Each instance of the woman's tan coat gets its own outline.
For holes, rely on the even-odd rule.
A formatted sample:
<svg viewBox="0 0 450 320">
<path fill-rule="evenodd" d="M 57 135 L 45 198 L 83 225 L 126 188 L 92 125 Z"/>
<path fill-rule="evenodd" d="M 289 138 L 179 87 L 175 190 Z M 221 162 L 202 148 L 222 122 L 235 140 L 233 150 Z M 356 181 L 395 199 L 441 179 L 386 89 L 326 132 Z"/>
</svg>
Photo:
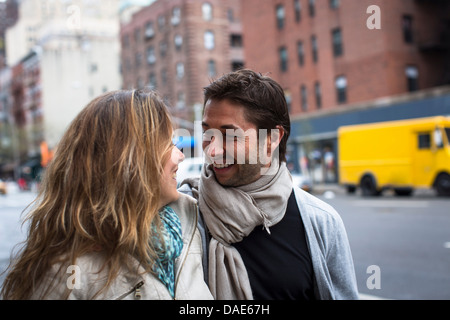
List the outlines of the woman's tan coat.
<svg viewBox="0 0 450 320">
<path fill-rule="evenodd" d="M 180 194 L 179 200 L 169 204 L 180 217 L 184 244 L 182 251 L 175 264 L 175 299 L 186 300 L 205 300 L 213 298 L 204 279 L 202 264 L 202 245 L 200 233 L 197 228 L 198 214 L 197 202 L 190 196 Z M 98 272 L 104 261 L 101 253 L 91 253 L 78 258 L 75 265 L 60 268 L 66 272 L 44 299 L 62 299 L 68 289 L 72 289 L 68 299 L 83 300 L 91 299 L 103 287 L 107 275 L 105 270 Z M 173 299 L 164 284 L 156 277 L 140 268 L 138 276 L 125 271 L 121 270 L 118 276 L 108 288 L 95 298 L 109 300 L 122 299 L 126 300 L 141 299 L 159 300 L 168 299 Z M 32 295 L 32 299 L 40 299 L 43 292 L 55 275 L 56 270 L 60 269 L 58 264 L 47 276 L 44 281 Z M 139 263 L 130 256 L 134 265 Z"/>
</svg>

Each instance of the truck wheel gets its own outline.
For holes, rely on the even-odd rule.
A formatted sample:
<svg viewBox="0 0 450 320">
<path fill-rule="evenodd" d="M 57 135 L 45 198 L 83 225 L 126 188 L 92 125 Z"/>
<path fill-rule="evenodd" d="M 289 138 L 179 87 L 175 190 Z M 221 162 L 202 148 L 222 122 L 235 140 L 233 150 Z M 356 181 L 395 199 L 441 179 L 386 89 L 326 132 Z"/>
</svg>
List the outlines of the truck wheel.
<svg viewBox="0 0 450 320">
<path fill-rule="evenodd" d="M 446 196 L 446 197 L 450 196 L 450 175 L 446 173 L 441 173 L 437 178 L 435 183 L 435 187 L 438 195 L 441 196 Z"/>
<path fill-rule="evenodd" d="M 375 182 L 372 176 L 366 175 L 361 179 L 360 186 L 362 191 L 362 195 L 365 196 L 376 196 L 380 195 L 380 191 L 377 190 Z"/>
</svg>

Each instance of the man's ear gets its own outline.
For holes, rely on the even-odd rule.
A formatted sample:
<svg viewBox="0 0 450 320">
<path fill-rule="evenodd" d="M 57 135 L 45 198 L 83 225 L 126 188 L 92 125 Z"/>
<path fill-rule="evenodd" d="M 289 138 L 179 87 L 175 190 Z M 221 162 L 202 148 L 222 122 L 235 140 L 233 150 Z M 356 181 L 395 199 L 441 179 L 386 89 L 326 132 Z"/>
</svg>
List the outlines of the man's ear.
<svg viewBox="0 0 450 320">
<path fill-rule="evenodd" d="M 277 125 L 275 129 L 271 129 L 270 135 L 268 136 L 267 140 L 268 145 L 268 149 L 267 151 L 268 155 L 272 156 L 272 150 L 276 150 L 276 149 L 279 145 L 284 135 L 284 130 L 282 126 L 281 125 Z"/>
</svg>

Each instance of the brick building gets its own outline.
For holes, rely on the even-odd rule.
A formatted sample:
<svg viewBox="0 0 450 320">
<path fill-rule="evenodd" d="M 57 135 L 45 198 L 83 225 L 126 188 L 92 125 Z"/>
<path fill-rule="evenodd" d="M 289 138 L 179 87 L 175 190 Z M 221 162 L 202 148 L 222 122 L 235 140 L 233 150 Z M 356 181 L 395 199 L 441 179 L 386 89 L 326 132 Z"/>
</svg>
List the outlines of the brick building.
<svg viewBox="0 0 450 320">
<path fill-rule="evenodd" d="M 244 32 L 246 67 L 268 74 L 278 81 L 284 87 L 291 114 L 291 134 L 288 144 L 288 165 L 298 171 L 308 162 L 308 172 L 317 182 L 336 182 L 338 177 L 336 163 L 338 147 L 337 130 L 340 126 L 353 124 L 450 114 L 450 85 L 450 63 L 450 1 L 404 0 L 400 1 L 382 0 L 245 0 L 242 4 L 242 23 Z M 327 157 L 334 159 L 332 168 L 326 164 Z"/>
<path fill-rule="evenodd" d="M 0 69 L 6 66 L 6 46 L 5 33 L 8 28 L 15 24 L 18 18 L 18 4 L 17 0 L 5 0 L 0 2 Z"/>
<path fill-rule="evenodd" d="M 194 105 L 203 102 L 203 95 L 202 88 L 209 84 L 210 79 L 242 66 L 244 62 L 242 43 L 240 0 L 158 0 L 134 14 L 129 22 L 121 25 L 121 40 L 122 48 L 121 59 L 123 83 L 124 88 L 133 88 L 150 87 L 157 90 L 165 99 L 170 106 L 175 119 L 194 120 Z M 188 123 L 181 120 L 179 124 L 190 129 Z"/>
<path fill-rule="evenodd" d="M 41 68 L 38 54 L 35 52 L 31 52 L 18 63 L 10 68 L 6 67 L 1 70 L 0 77 L 0 176 L 19 178 L 20 174 L 19 165 L 23 165 L 22 169 L 27 168 L 29 174 L 35 177 L 38 171 L 32 171 L 39 165 L 40 149 L 40 145 L 43 140 L 43 117 L 41 97 Z"/>
<path fill-rule="evenodd" d="M 385 0 L 247 0 L 242 2 L 244 36 L 245 44 L 246 66 L 264 73 L 268 73 L 282 84 L 286 91 L 286 96 L 291 106 L 291 114 L 296 115 L 314 112 L 320 109 L 329 109 L 409 92 L 438 86 L 450 83 L 450 57 L 449 52 L 450 36 L 450 1 L 432 1 L 410 0 L 399 1 Z M 381 10 L 372 12 L 371 5 L 375 5 Z M 375 28 L 378 21 L 380 29 Z"/>
</svg>

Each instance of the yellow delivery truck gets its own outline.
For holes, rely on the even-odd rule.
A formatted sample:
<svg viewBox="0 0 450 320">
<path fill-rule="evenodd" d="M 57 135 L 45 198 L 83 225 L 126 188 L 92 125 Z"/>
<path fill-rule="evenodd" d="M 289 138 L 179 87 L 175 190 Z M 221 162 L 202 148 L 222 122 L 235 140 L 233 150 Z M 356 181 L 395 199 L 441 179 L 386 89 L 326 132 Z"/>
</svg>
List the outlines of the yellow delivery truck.
<svg viewBox="0 0 450 320">
<path fill-rule="evenodd" d="M 436 116 L 437 117 L 422 118 L 347 126 L 339 127 L 338 132 L 338 159 L 339 183 L 347 187 L 348 192 L 354 192 L 359 186 L 363 195 L 371 196 L 380 195 L 384 189 L 393 189 L 397 195 L 410 195 L 415 188 L 434 188 L 439 196 L 450 196 L 450 117 Z"/>
</svg>

